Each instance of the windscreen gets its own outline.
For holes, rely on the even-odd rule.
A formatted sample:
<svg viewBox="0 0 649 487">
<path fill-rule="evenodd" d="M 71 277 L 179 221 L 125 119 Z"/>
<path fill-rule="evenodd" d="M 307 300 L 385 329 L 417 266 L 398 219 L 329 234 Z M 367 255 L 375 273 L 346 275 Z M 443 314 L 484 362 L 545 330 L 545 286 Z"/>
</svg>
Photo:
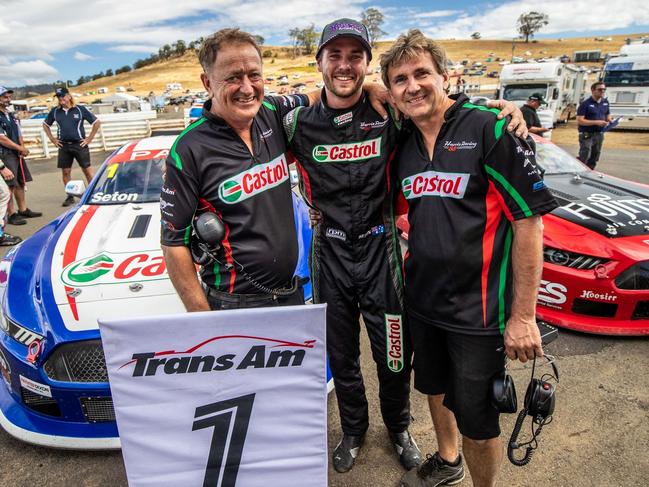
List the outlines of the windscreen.
<svg viewBox="0 0 649 487">
<path fill-rule="evenodd" d="M 159 200 L 162 183 L 162 178 L 165 158 L 121 162 L 108 165 L 100 176 L 93 189 L 89 202 L 91 204 L 118 204 L 154 202 Z"/>
<path fill-rule="evenodd" d="M 537 141 L 536 146 L 536 158 L 537 162 L 545 171 L 545 175 L 572 173 L 578 173 L 587 171 L 589 170 L 574 157 L 562 149 L 550 143 L 541 143 Z"/>
<path fill-rule="evenodd" d="M 517 84 L 515 85 L 506 85 L 503 94 L 503 99 L 510 101 L 528 100 L 530 96 L 537 93 L 541 93 L 544 97 L 546 96 L 547 86 L 546 84 Z"/>
<path fill-rule="evenodd" d="M 609 87 L 641 86 L 649 86 L 649 70 L 608 70 L 605 72 L 604 83 Z"/>
</svg>

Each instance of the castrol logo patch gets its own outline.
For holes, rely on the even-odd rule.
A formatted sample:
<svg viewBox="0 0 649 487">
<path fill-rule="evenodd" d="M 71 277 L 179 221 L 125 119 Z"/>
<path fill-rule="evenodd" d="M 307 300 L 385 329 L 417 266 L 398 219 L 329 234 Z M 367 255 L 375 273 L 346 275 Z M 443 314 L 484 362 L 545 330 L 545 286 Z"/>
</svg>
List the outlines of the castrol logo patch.
<svg viewBox="0 0 649 487">
<path fill-rule="evenodd" d="M 406 199 L 413 199 L 425 196 L 432 196 L 462 199 L 469 181 L 470 174 L 466 173 L 451 173 L 431 171 L 427 171 L 407 177 L 402 180 L 402 191 Z"/>
<path fill-rule="evenodd" d="M 343 144 L 323 145 L 316 145 L 312 152 L 312 156 L 315 161 L 320 163 L 337 162 L 352 162 L 365 160 L 371 158 L 381 156 L 381 137 L 377 138 L 361 142 L 355 142 Z"/>
<path fill-rule="evenodd" d="M 224 203 L 231 204 L 235 204 L 240 202 L 281 184 L 289 179 L 286 160 L 283 154 L 268 163 L 257 165 L 248 170 L 244 171 L 220 184 L 219 189 L 219 197 Z"/>
</svg>

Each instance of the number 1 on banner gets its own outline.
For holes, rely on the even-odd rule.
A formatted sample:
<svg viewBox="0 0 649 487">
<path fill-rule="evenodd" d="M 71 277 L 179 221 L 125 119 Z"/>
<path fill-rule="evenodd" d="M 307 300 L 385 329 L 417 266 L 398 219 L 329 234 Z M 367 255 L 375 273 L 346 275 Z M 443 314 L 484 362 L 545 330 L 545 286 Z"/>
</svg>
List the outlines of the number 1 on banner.
<svg viewBox="0 0 649 487">
<path fill-rule="evenodd" d="M 213 427 L 214 431 L 209 452 L 203 487 L 234 487 L 235 485 L 253 405 L 255 393 L 202 406 L 196 408 L 192 431 Z"/>
</svg>

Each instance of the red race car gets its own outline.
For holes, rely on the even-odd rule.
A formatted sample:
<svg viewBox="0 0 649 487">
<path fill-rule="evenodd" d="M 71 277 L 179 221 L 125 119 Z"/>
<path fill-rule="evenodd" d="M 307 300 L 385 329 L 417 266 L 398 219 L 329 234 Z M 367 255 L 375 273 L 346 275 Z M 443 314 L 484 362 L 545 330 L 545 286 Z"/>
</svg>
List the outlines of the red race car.
<svg viewBox="0 0 649 487">
<path fill-rule="evenodd" d="M 649 186 L 620 179 L 590 169 L 548 140 L 534 136 L 537 148 L 537 162 L 545 171 L 545 182 L 561 206 L 544 217 L 544 265 L 537 306 L 538 319 L 557 326 L 590 333 L 610 335 L 649 335 Z M 403 238 L 407 239 L 409 227 L 407 217 L 403 215 L 397 219 L 397 227 Z"/>
</svg>

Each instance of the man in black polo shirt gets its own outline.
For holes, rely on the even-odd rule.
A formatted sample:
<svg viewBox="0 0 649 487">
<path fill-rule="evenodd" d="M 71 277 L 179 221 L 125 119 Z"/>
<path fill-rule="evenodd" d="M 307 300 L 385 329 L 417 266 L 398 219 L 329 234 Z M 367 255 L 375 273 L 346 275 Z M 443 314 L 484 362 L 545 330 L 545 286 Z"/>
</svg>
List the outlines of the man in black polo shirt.
<svg viewBox="0 0 649 487">
<path fill-rule="evenodd" d="M 72 163 L 75 158 L 83 172 L 88 184 L 94 175 L 91 165 L 89 146 L 102 123 L 85 107 L 76 105 L 67 88 L 61 87 L 56 89 L 55 94 L 59 104 L 51 110 L 42 125 L 49 139 L 58 149 L 58 160 L 57 167 L 62 170 L 62 178 L 64 186 L 70 181 Z M 69 206 L 75 203 L 73 196 L 67 196 L 62 206 Z M 91 131 L 89 135 L 85 136 L 84 120 L 91 124 Z M 50 128 L 56 122 L 58 126 L 57 137 L 53 136 Z"/>
<path fill-rule="evenodd" d="M 594 169 L 599 159 L 604 138 L 604 134 L 603 130 L 613 119 L 610 113 L 608 100 L 604 96 L 606 89 L 604 82 L 596 82 L 591 85 L 591 96 L 580 104 L 577 111 L 577 118 L 579 137 L 579 154 L 578 158 L 590 168 Z"/>
<path fill-rule="evenodd" d="M 204 70 L 200 77 L 211 98 L 205 104 L 202 117 L 187 128 L 176 140 L 167 159 L 165 179 L 161 194 L 162 234 L 161 241 L 170 278 L 188 311 L 281 305 L 304 304 L 301 286 L 289 293 L 298 256 L 298 244 L 293 215 L 291 190 L 281 118 L 292 108 L 310 103 L 306 95 L 264 98 L 261 54 L 253 36 L 237 29 L 224 29 L 205 39 L 198 57 Z M 194 216 L 207 211 L 217 212 L 225 225 L 226 231 L 220 261 L 201 268 L 202 287 L 197 278 L 189 247 Z"/>
<path fill-rule="evenodd" d="M 19 210 L 8 214 L 7 222 L 14 225 L 22 225 L 26 223 L 25 218 L 41 217 L 42 213 L 33 211 L 26 207 L 25 188 L 26 183 L 32 181 L 31 175 L 26 162 L 24 158 L 29 154 L 29 150 L 25 147 L 19 124 L 13 113 L 9 111 L 13 91 L 0 86 L 0 157 L 6 167 L 10 170 L 14 177 L 5 181 L 16 201 Z"/>
<path fill-rule="evenodd" d="M 403 477 L 400 485 L 421 487 L 460 483 L 464 476 L 457 435 L 458 428 L 463 437 L 463 450 L 475 486 L 494 486 L 502 458 L 498 411 L 490 405 L 491 378 L 504 370 L 503 344 L 507 357 L 524 362 L 542 354 L 540 334 L 535 322 L 535 306 L 542 265 L 542 226 L 540 216 L 557 206 L 543 183 L 531 149 L 504 129 L 505 121 L 496 119 L 496 111 L 472 104 L 464 94 L 449 97 L 446 92 L 449 81 L 444 50 L 416 29 L 400 37 L 381 58 L 382 77 L 398 107 L 413 122 L 397 153 L 394 174 L 403 202 L 407 202 L 410 226 L 407 256 L 405 260 L 405 299 L 414 347 L 415 388 L 427 395 L 440 451 Z"/>
<path fill-rule="evenodd" d="M 547 130 L 541 124 L 537 111 L 541 104 L 547 104 L 541 93 L 535 93 L 530 95 L 527 102 L 521 108 L 526 125 L 529 132 L 542 136 Z"/>
</svg>

